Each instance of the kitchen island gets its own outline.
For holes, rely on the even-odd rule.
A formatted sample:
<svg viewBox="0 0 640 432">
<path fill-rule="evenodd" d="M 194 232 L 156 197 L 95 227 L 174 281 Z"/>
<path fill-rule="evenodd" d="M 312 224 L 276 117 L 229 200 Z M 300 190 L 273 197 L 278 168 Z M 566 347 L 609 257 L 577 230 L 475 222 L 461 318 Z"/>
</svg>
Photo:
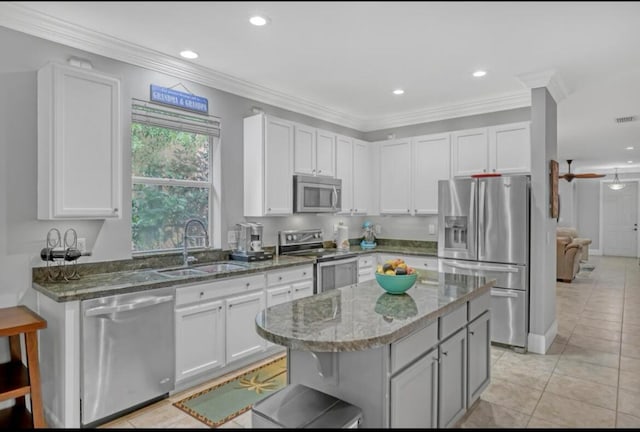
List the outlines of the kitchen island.
<svg viewBox="0 0 640 432">
<path fill-rule="evenodd" d="M 389 295 L 374 280 L 338 289 L 268 308 L 256 315 L 256 330 L 265 340 L 288 347 L 288 383 L 303 384 L 346 401 L 360 408 L 363 413 L 362 427 L 452 427 L 460 419 L 490 382 L 490 289 L 496 281 L 478 277 L 420 270 L 417 284 L 402 295 Z"/>
</svg>

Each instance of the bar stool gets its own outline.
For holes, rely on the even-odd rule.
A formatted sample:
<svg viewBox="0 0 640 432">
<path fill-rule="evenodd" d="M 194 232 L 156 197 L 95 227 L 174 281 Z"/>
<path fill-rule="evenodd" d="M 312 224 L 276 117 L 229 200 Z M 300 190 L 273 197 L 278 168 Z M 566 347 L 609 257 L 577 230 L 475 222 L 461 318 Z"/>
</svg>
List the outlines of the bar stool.
<svg viewBox="0 0 640 432">
<path fill-rule="evenodd" d="M 0 428 L 46 428 L 43 411 L 38 355 L 38 347 L 37 330 L 47 327 L 47 321 L 25 306 L 14 306 L 16 307 L 0 308 L 0 336 L 9 338 L 11 360 L 0 365 L 0 401 L 15 399 L 14 406 L 0 410 Z M 22 363 L 20 334 L 24 334 L 27 367 Z M 31 413 L 27 411 L 25 400 L 29 393 L 31 400 Z"/>
</svg>

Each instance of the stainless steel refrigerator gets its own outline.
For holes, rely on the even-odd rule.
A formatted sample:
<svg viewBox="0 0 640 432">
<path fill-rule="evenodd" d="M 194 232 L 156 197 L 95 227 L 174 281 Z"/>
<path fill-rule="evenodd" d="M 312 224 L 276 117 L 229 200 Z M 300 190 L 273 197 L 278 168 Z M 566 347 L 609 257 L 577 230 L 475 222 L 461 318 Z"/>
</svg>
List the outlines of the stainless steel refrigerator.
<svg viewBox="0 0 640 432">
<path fill-rule="evenodd" d="M 526 351 L 529 322 L 529 265 L 530 211 L 530 176 L 499 176 L 438 181 L 438 206 L 439 218 L 438 253 L 440 270 L 447 273 L 484 275 L 496 279 L 496 284 L 491 290 L 491 340 Z"/>
</svg>

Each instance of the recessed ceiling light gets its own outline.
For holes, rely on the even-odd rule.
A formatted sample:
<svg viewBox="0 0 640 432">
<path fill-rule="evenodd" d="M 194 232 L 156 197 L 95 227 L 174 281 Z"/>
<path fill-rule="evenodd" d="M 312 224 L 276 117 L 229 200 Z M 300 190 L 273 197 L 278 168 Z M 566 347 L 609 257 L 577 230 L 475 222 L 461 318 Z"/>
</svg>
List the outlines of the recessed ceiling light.
<svg viewBox="0 0 640 432">
<path fill-rule="evenodd" d="M 249 19 L 250 23 L 256 26 L 262 26 L 266 25 L 268 21 L 267 18 L 257 15 L 255 16 L 253 16 Z"/>
<path fill-rule="evenodd" d="M 630 164 L 634 162 L 632 160 L 628 160 L 627 163 Z"/>
<path fill-rule="evenodd" d="M 633 146 L 629 146 L 624 149 L 628 150 L 632 150 L 635 148 Z"/>
<path fill-rule="evenodd" d="M 189 50 L 183 50 L 185 51 L 181 51 L 180 54 L 183 58 L 191 59 L 195 59 L 199 57 L 199 56 L 196 52 Z"/>
<path fill-rule="evenodd" d="M 400 89 L 395 89 L 397 90 L 393 90 L 393 94 L 397 95 L 401 95 L 404 94 L 404 90 Z"/>
<path fill-rule="evenodd" d="M 476 77 L 482 77 L 486 75 L 486 71 L 480 70 L 476 70 L 478 71 L 473 72 L 473 76 Z"/>
</svg>

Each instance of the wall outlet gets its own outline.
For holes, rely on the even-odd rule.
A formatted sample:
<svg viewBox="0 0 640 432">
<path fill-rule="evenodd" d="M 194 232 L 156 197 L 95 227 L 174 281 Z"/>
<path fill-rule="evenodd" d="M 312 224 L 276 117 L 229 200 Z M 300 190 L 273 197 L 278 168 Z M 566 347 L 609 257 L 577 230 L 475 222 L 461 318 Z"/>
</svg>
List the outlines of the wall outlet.
<svg viewBox="0 0 640 432">
<path fill-rule="evenodd" d="M 374 225 L 375 234 L 381 234 L 381 225 L 377 224 Z"/>
<path fill-rule="evenodd" d="M 429 224 L 428 226 L 428 230 L 429 234 L 435 234 L 435 225 L 433 224 Z"/>
<path fill-rule="evenodd" d="M 77 249 L 81 252 L 86 252 L 86 239 L 84 238 L 77 238 Z"/>
</svg>

